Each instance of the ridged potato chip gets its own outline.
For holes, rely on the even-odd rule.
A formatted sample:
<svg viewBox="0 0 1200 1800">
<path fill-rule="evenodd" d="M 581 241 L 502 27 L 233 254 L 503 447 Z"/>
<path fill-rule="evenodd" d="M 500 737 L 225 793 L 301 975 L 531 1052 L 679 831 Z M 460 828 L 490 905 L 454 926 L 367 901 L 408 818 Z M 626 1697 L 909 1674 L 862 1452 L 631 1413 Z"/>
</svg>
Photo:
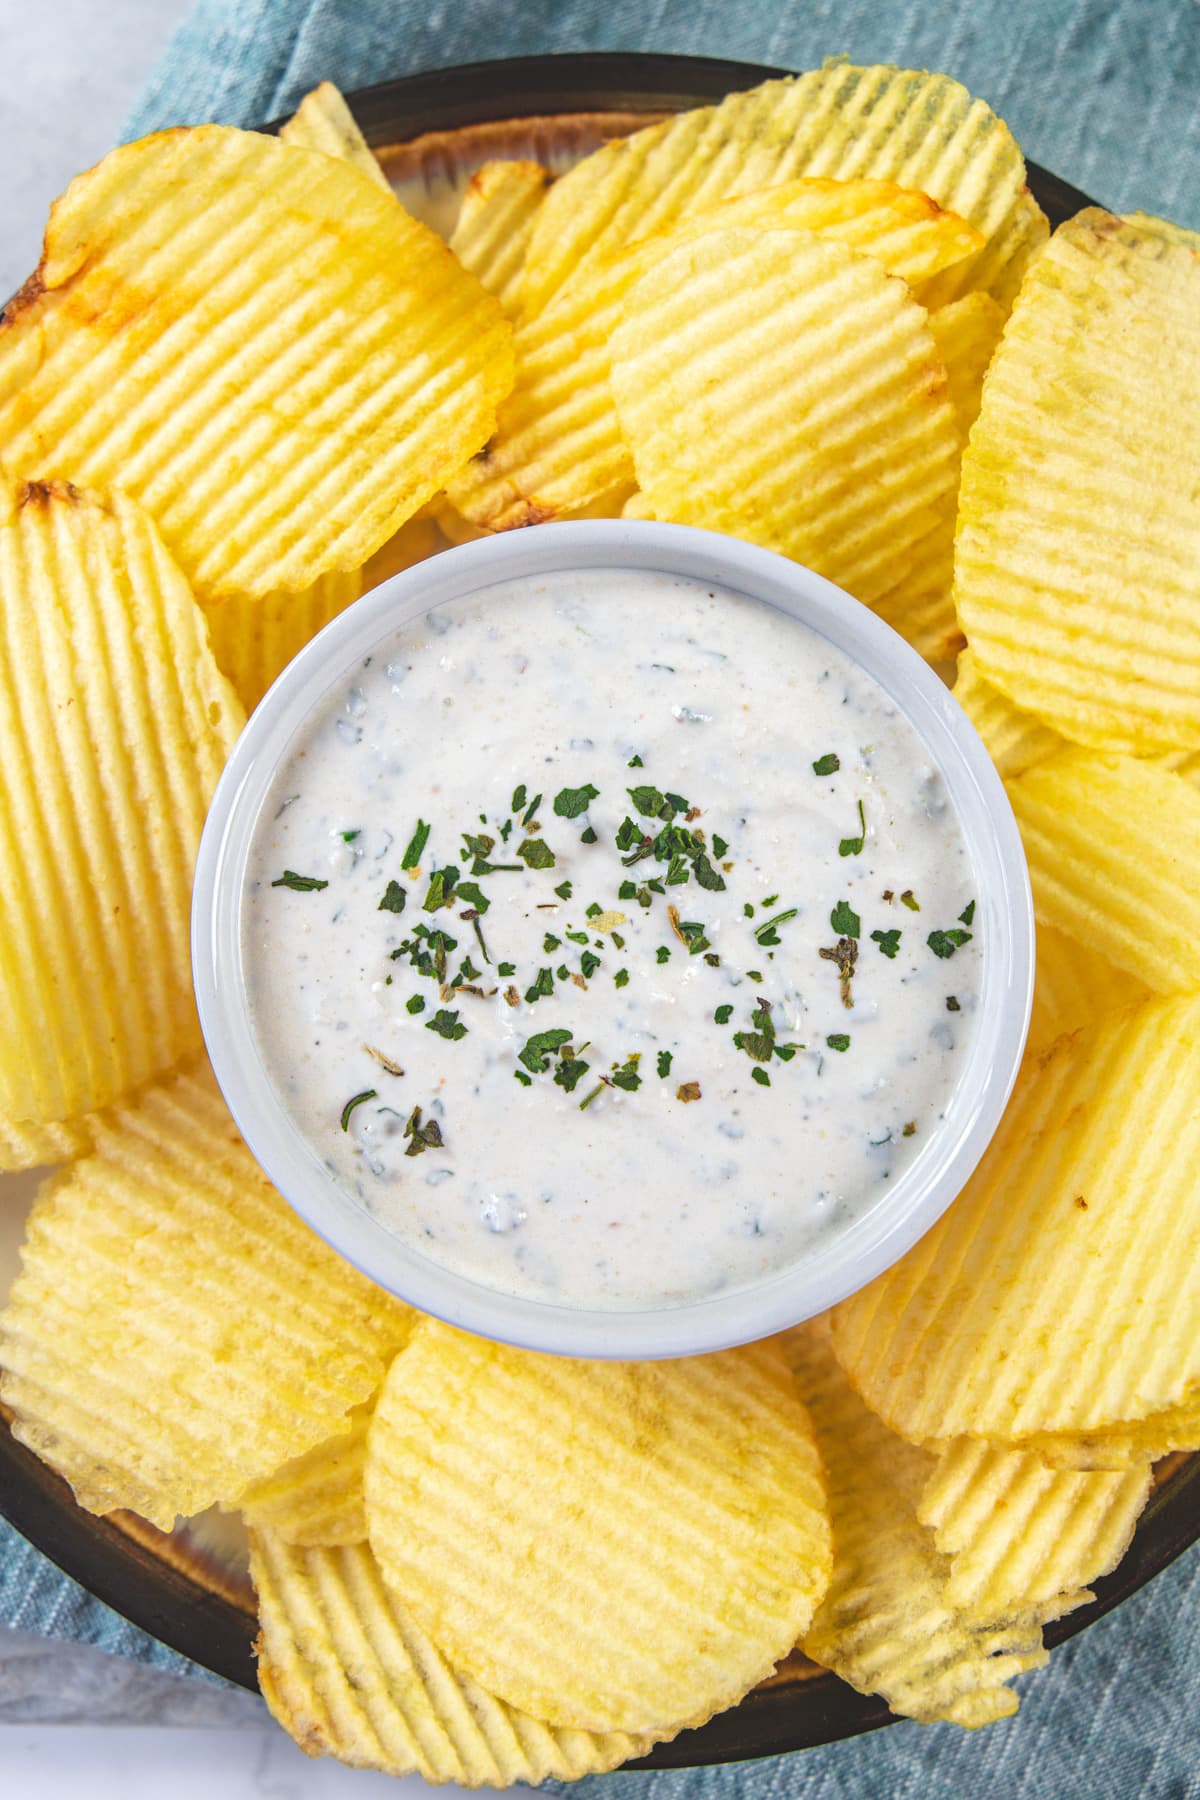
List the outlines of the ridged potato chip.
<svg viewBox="0 0 1200 1800">
<path fill-rule="evenodd" d="M 464 194 L 458 219 L 449 242 L 461 262 L 500 302 L 507 316 L 515 318 L 519 310 L 519 292 L 524 261 L 538 212 L 553 181 L 552 172 L 533 160 L 485 162 L 471 177 Z"/>
<path fill-rule="evenodd" d="M 1046 217 L 1027 189 L 1020 190 L 1004 219 L 981 249 L 917 287 L 917 297 L 929 308 L 943 307 L 971 293 L 979 292 L 991 295 L 1006 315 L 1011 309 L 1027 271 L 1051 235 Z"/>
<path fill-rule="evenodd" d="M 1014 777 L 1065 748 L 1065 739 L 1031 714 L 1021 710 L 982 675 L 973 651 L 968 647 L 959 655 L 953 691 L 955 698 L 970 720 L 1002 777 Z"/>
<path fill-rule="evenodd" d="M 833 1312 L 833 1345 L 855 1388 L 892 1428 L 913 1441 L 938 1443 L 966 1434 L 1025 1449 L 1044 1433 L 1086 1436 L 1132 1425 L 1193 1402 L 1200 1365 L 1200 997 L 1155 1001 L 1102 1019 L 1027 1059 L 1012 1100 L 984 1158 L 957 1201 L 901 1261 Z"/>
<path fill-rule="evenodd" d="M 959 450 L 954 414 L 945 396 L 946 377 L 922 309 L 872 260 L 809 233 L 717 231 L 686 243 L 662 260 L 633 290 L 611 342 L 613 392 L 639 483 L 659 518 L 739 535 L 799 560 L 869 603 L 888 591 L 912 564 L 916 547 L 952 497 Z"/>
<path fill-rule="evenodd" d="M 952 497 L 941 506 L 934 523 L 913 549 L 911 563 L 904 576 L 873 602 L 871 608 L 931 663 L 950 663 L 964 644 L 952 599 L 954 518 Z"/>
<path fill-rule="evenodd" d="M 824 1320 L 787 1334 L 787 1352 L 812 1415 L 826 1472 L 836 1546 L 831 1584 L 801 1645 L 805 1653 L 862 1692 L 882 1694 L 894 1712 L 926 1722 L 947 1720 L 973 1728 L 1016 1712 L 1019 1700 L 1006 1684 L 1017 1674 L 1045 1663 L 1040 1608 L 1003 1606 L 989 1616 L 978 1616 L 951 1596 L 952 1566 L 918 1518 L 918 1505 L 937 1464 L 930 1454 L 895 1437 L 854 1393 L 831 1352 Z"/>
<path fill-rule="evenodd" d="M 1007 785 L 1026 853 L 1037 921 L 1073 937 L 1160 994 L 1200 990 L 1200 793 L 1178 775 L 1135 759 L 1101 755 L 1071 747 L 1036 765 Z"/>
<path fill-rule="evenodd" d="M 208 600 L 305 588 L 326 572 L 357 568 L 490 437 L 497 403 L 512 385 L 511 329 L 500 308 L 441 241 L 343 160 L 235 129 L 208 125 L 165 132 L 119 149 L 73 183 L 52 209 L 40 268 L 9 307 L 0 330 L 0 436 L 7 465 L 18 475 L 118 485 L 147 507 L 196 592 Z"/>
<path fill-rule="evenodd" d="M 5 876 L 0 885 L 0 1117 L 45 1125 L 91 1113 L 170 1067 L 200 1044 L 191 981 L 188 922 L 193 863 L 209 799 L 245 714 L 211 655 L 203 615 L 149 517 L 126 495 L 97 496 L 64 483 L 18 482 L 4 489 L 0 528 L 0 850 Z"/>
<path fill-rule="evenodd" d="M 1200 478 L 1200 424 L 1181 398 L 1194 391 L 1200 370 L 1200 262 L 1193 251 L 1092 208 L 1058 229 L 1027 274 L 988 376 L 983 403 L 963 465 L 954 585 L 960 620 L 983 674 L 1018 705 L 1075 742 L 1135 754 L 1200 745 L 1200 520 L 1194 500 Z"/>
<path fill-rule="evenodd" d="M 374 1401 L 354 1409 L 349 1418 L 348 1428 L 283 1465 L 271 1475 L 251 1483 L 239 1496 L 238 1507 L 247 1525 L 299 1548 L 337 1547 L 365 1542 L 367 1533 L 363 1486 L 367 1432 Z"/>
<path fill-rule="evenodd" d="M 929 326 L 946 370 L 949 394 L 964 445 L 980 409 L 984 377 L 1004 328 L 1004 314 L 998 303 L 985 293 L 976 292 L 928 313 Z"/>
<path fill-rule="evenodd" d="M 669 229 L 680 218 L 738 194 L 808 176 L 881 179 L 927 193 L 941 206 L 960 214 L 987 237 L 999 228 L 1024 185 L 1024 161 L 1010 132 L 985 104 L 947 75 L 887 67 L 830 66 L 732 95 L 716 106 L 696 109 L 602 147 L 559 180 L 540 212 L 526 262 L 521 298 L 526 312 L 540 311 L 578 269 L 588 267 L 631 240 Z"/>
<path fill-rule="evenodd" d="M 1062 1034 L 1099 1019 L 1106 1013 L 1124 1010 L 1151 997 L 1149 989 L 1133 975 L 1114 966 L 1104 955 L 1049 925 L 1040 925 L 1037 931 L 1035 988 L 1028 1043 L 1035 1048 L 1046 1047 Z"/>
<path fill-rule="evenodd" d="M 75 1159 L 90 1150 L 93 1141 L 90 1117 L 85 1117 L 39 1125 L 22 1123 L 0 1118 L 0 1174 L 56 1165 Z"/>
<path fill-rule="evenodd" d="M 207 609 L 210 640 L 217 663 L 230 680 L 247 713 L 251 712 L 275 679 L 305 644 L 364 591 L 362 570 L 329 572 L 299 594 L 282 591 L 264 596 L 231 597 Z"/>
<path fill-rule="evenodd" d="M 456 506 L 482 526 L 498 529 L 560 516 L 632 479 L 632 464 L 610 390 L 610 337 L 621 321 L 623 302 L 639 280 L 675 248 L 714 229 L 802 229 L 875 258 L 891 273 L 909 280 L 936 270 L 979 235 L 962 219 L 937 207 L 928 197 L 884 181 L 804 179 L 740 195 L 678 222 L 669 232 L 639 241 L 573 280 L 544 314 L 519 325 L 514 342 L 517 365 L 516 387 L 501 408 L 496 436 L 450 484 Z"/>
<path fill-rule="evenodd" d="M 1127 1548 L 1151 1489 L 1149 1465 L 1118 1473 L 1050 1470 L 1040 1457 L 963 1437 L 940 1456 L 919 1500 L 918 1517 L 932 1532 L 937 1549 L 952 1560 L 947 1594 L 954 1603 L 987 1618 L 1005 1617 L 1012 1608 L 1046 1607 L 1056 1617 L 1091 1599 L 1090 1585 L 1115 1567 Z"/>
<path fill-rule="evenodd" d="M 1130 1471 L 1176 1452 L 1190 1452 L 1200 1449 L 1200 1388 L 1196 1388 L 1181 1402 L 1101 1431 L 1082 1433 L 1038 1433 L 1027 1439 L 1028 1448 L 1051 1468 L 1100 1471 Z"/>
<path fill-rule="evenodd" d="M 702 1720 L 738 1699 L 786 1655 L 806 1627 L 829 1576 L 830 1542 L 820 1469 L 808 1421 L 781 1353 L 771 1345 L 677 1361 L 634 1363 L 570 1361 L 518 1351 L 425 1322 L 388 1376 L 368 1437 L 366 1492 L 371 1545 L 386 1578 L 450 1662 L 500 1697 L 549 1723 L 593 1731 L 663 1731 Z"/>
<path fill-rule="evenodd" d="M 342 93 L 332 82 L 324 81 L 306 95 L 295 113 L 280 129 L 279 136 L 285 143 L 321 152 L 346 161 L 390 194 L 390 183 L 366 141 Z"/>
<path fill-rule="evenodd" d="M 206 1066 L 178 1074 L 95 1124 L 95 1152 L 45 1183 L 30 1216 L 20 1272 L 0 1319 L 0 1396 L 14 1413 L 14 1434 L 68 1479 L 81 1506 L 96 1513 L 128 1507 L 167 1531 L 179 1515 L 235 1502 L 248 1484 L 330 1437 L 377 1388 L 389 1361 L 408 1335 L 413 1315 L 326 1247 L 273 1190 L 244 1146 Z"/>
<path fill-rule="evenodd" d="M 309 1756 L 333 1755 L 350 1766 L 378 1769 L 395 1776 L 418 1772 L 429 1783 L 454 1782 L 467 1787 L 537 1784 L 552 1777 L 568 1780 L 611 1769 L 650 1748 L 655 1737 L 587 1733 L 550 1727 L 510 1707 L 447 1663 L 396 1593 L 384 1581 L 367 1544 L 338 1549 L 296 1549 L 269 1533 L 252 1532 L 250 1571 L 258 1595 L 260 1630 L 257 1646 L 260 1686 L 272 1714 Z"/>
</svg>

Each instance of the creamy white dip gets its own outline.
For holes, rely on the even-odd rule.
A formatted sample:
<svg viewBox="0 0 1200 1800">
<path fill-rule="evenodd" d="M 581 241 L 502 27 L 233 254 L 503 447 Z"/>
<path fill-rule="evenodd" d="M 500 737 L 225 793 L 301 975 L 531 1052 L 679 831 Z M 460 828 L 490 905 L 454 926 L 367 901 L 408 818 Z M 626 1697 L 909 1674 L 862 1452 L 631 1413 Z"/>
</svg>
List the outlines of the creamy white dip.
<svg viewBox="0 0 1200 1800">
<path fill-rule="evenodd" d="M 924 745 L 879 686 L 822 638 L 765 605 L 695 582 L 636 572 L 591 571 L 495 586 L 403 628 L 336 686 L 290 747 L 256 829 L 242 914 L 244 961 L 261 1058 L 298 1129 L 367 1210 L 428 1257 L 495 1290 L 578 1306 L 636 1310 L 742 1286 L 788 1265 L 877 1204 L 938 1127 L 974 1036 L 982 960 L 974 874 L 957 817 Z"/>
</svg>

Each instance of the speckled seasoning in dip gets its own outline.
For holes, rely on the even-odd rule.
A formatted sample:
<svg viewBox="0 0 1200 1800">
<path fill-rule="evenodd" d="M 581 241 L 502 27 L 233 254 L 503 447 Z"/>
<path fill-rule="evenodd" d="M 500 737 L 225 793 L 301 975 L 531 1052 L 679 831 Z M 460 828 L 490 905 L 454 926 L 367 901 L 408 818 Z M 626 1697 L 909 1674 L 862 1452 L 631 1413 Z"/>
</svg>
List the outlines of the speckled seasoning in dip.
<svg viewBox="0 0 1200 1800">
<path fill-rule="evenodd" d="M 735 1289 L 792 1264 L 880 1201 L 942 1118 L 974 1035 L 981 969 L 975 878 L 956 814 L 921 742 L 880 686 L 819 636 L 763 604 L 691 581 L 630 571 L 591 571 L 495 586 L 402 628 L 332 691 L 291 746 L 256 829 L 243 912 L 244 959 L 260 1055 L 297 1127 L 369 1213 L 436 1262 L 499 1291 L 585 1307 L 637 1310 Z"/>
</svg>

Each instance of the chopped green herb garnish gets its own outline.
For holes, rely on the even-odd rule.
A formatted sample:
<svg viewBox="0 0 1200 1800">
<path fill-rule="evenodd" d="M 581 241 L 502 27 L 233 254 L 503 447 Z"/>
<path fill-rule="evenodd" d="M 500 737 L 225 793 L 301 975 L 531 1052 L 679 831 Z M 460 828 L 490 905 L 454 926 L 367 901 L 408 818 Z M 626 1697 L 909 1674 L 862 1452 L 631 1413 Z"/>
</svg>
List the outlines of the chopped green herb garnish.
<svg viewBox="0 0 1200 1800">
<path fill-rule="evenodd" d="M 738 1032 L 734 1034 L 733 1041 L 736 1047 L 757 1062 L 764 1063 L 771 1061 L 776 1034 L 769 1004 L 765 998 L 761 998 L 756 1004 L 751 1020 L 756 1029 L 750 1032 Z"/>
<path fill-rule="evenodd" d="M 656 818 L 664 816 L 664 809 L 667 805 L 666 798 L 662 792 L 655 787 L 649 786 L 640 786 L 626 789 L 637 812 L 645 817 Z M 673 809 L 668 808 L 665 816 L 670 817 Z"/>
<path fill-rule="evenodd" d="M 571 899 L 573 890 L 572 884 L 569 880 L 565 880 L 556 886 L 554 891 L 562 900 L 567 901 Z"/>
<path fill-rule="evenodd" d="M 328 880 L 298 874 L 291 870 L 285 870 L 283 875 L 271 883 L 272 888 L 287 888 L 298 892 L 321 891 L 329 885 Z"/>
<path fill-rule="evenodd" d="M 734 1008 L 731 1004 L 724 1004 L 717 1007 L 714 1013 L 714 1019 L 716 1023 L 723 1025 L 727 1023 L 732 1016 Z"/>
<path fill-rule="evenodd" d="M 433 1118 L 422 1125 L 421 1121 L 422 1109 L 418 1106 L 413 1109 L 404 1129 L 404 1136 L 410 1140 L 404 1154 L 410 1158 L 421 1154 L 428 1148 L 443 1148 L 443 1140 L 439 1124 Z"/>
<path fill-rule="evenodd" d="M 545 933 L 543 943 L 543 949 L 544 953 L 550 953 L 561 945 L 561 939 L 550 933 Z"/>
<path fill-rule="evenodd" d="M 478 913 L 486 913 L 491 902 L 474 881 L 459 881 L 455 889 L 454 896 L 456 902 L 465 902 Z"/>
<path fill-rule="evenodd" d="M 401 867 L 405 870 L 417 868 L 430 833 L 430 826 L 419 818 L 412 837 L 401 859 Z"/>
<path fill-rule="evenodd" d="M 530 803 L 521 820 L 522 827 L 527 830 L 535 817 L 543 796 L 539 792 Z"/>
<path fill-rule="evenodd" d="M 639 1055 L 634 1053 L 619 1069 L 615 1068 L 610 1078 L 610 1084 L 626 1091 L 635 1091 L 641 1084 L 641 1078 L 638 1072 Z"/>
<path fill-rule="evenodd" d="M 625 939 L 616 930 L 610 932 L 611 941 L 617 948 L 622 949 L 625 947 Z"/>
<path fill-rule="evenodd" d="M 826 753 L 812 763 L 812 767 L 815 774 L 822 777 L 831 775 L 840 769 L 840 759 L 835 753 Z"/>
<path fill-rule="evenodd" d="M 865 844 L 865 816 L 863 803 L 860 798 L 857 803 L 860 830 L 858 836 L 843 838 L 839 844 L 839 854 L 843 857 L 862 854 Z"/>
<path fill-rule="evenodd" d="M 547 1057 L 557 1052 L 570 1042 L 573 1034 L 568 1028 L 553 1028 L 531 1036 L 518 1054 L 518 1061 L 532 1073 L 543 1073 L 548 1066 Z"/>
<path fill-rule="evenodd" d="M 585 916 L 590 919 L 598 917 L 604 910 L 598 902 L 591 902 L 585 910 Z"/>
<path fill-rule="evenodd" d="M 458 879 L 459 872 L 452 864 L 442 869 L 435 870 L 431 877 L 428 889 L 422 904 L 422 909 L 431 912 L 451 904 Z"/>
<path fill-rule="evenodd" d="M 762 1067 L 756 1066 L 751 1071 L 751 1077 L 758 1084 L 762 1086 L 771 1086 L 770 1077 Z"/>
<path fill-rule="evenodd" d="M 563 788 L 556 796 L 553 803 L 553 809 L 556 815 L 569 819 L 575 818 L 586 812 L 591 801 L 599 796 L 599 790 L 589 783 L 579 788 Z"/>
<path fill-rule="evenodd" d="M 513 815 L 517 815 L 525 808 L 527 801 L 527 791 L 524 784 L 520 784 L 514 791 L 510 803 L 510 811 Z"/>
<path fill-rule="evenodd" d="M 457 1011 L 448 1011 L 443 1009 L 438 1011 L 431 1020 L 427 1022 L 425 1028 L 433 1031 L 448 1041 L 456 1041 L 468 1035 L 468 1028 L 459 1022 L 459 1015 Z"/>
<path fill-rule="evenodd" d="M 555 866 L 556 859 L 548 844 L 542 838 L 526 838 L 518 847 L 516 853 L 526 864 L 529 869 L 549 868 Z"/>
<path fill-rule="evenodd" d="M 657 1071 L 660 1079 L 666 1079 L 669 1075 L 673 1058 L 673 1053 L 669 1051 L 660 1051 L 657 1055 Z"/>
<path fill-rule="evenodd" d="M 803 1049 L 804 1045 L 787 1044 L 783 1045 L 776 1043 L 774 1047 L 774 1053 L 781 1060 L 787 1062 L 793 1059 L 798 1049 Z"/>
<path fill-rule="evenodd" d="M 502 977 L 509 978 L 515 973 L 515 965 L 510 962 L 501 962 L 497 967 L 497 973 Z"/>
<path fill-rule="evenodd" d="M 971 940 L 972 936 L 970 932 L 955 927 L 947 931 L 936 930 L 930 933 L 926 940 L 929 948 L 940 958 L 947 959 L 953 956 L 958 948 Z"/>
<path fill-rule="evenodd" d="M 630 899 L 635 898 L 638 892 L 637 884 L 629 880 L 625 880 L 620 883 L 618 890 L 618 898 L 623 899 Z"/>
<path fill-rule="evenodd" d="M 973 922 L 976 906 L 976 902 L 972 900 L 959 916 L 960 922 L 969 927 Z"/>
<path fill-rule="evenodd" d="M 747 978 L 753 980 L 760 984 L 764 979 L 761 971 L 748 969 L 746 973 Z"/>
<path fill-rule="evenodd" d="M 623 988 L 628 984 L 629 976 L 627 969 L 620 969 L 614 975 L 614 985 L 618 988 Z"/>
<path fill-rule="evenodd" d="M 585 979 L 590 979 L 601 962 L 600 957 L 590 950 L 586 950 L 581 958 L 581 972 Z"/>
<path fill-rule="evenodd" d="M 799 908 L 790 908 L 755 927 L 754 936 L 761 947 L 772 947 L 778 945 L 781 941 L 775 928 L 779 925 L 789 921 L 797 916 Z"/>
<path fill-rule="evenodd" d="M 669 961 L 671 952 L 668 946 L 660 945 L 656 951 L 656 959 L 658 964 L 664 964 Z"/>
<path fill-rule="evenodd" d="M 353 843 L 361 834 L 361 829 L 345 830 L 340 833 L 342 840 L 347 843 Z"/>
<path fill-rule="evenodd" d="M 818 954 L 822 959 L 832 961 L 838 969 L 840 994 L 843 1005 L 849 1009 L 852 1005 L 851 983 L 855 971 L 859 946 L 855 937 L 841 936 L 833 947 L 820 947 Z"/>
<path fill-rule="evenodd" d="M 833 1050 L 844 1053 L 849 1048 L 851 1040 L 849 1034 L 829 1034 L 825 1040 L 828 1047 Z"/>
<path fill-rule="evenodd" d="M 568 1092 L 573 1092 L 579 1081 L 589 1068 L 588 1062 L 578 1057 L 569 1056 L 564 1052 L 554 1072 L 553 1082 Z"/>
<path fill-rule="evenodd" d="M 946 999 L 946 1009 L 951 1012 L 961 1012 L 961 1007 L 957 997 L 953 995 L 949 995 Z"/>
<path fill-rule="evenodd" d="M 532 1078 L 522 1070 L 515 1070 L 513 1078 L 526 1087 L 532 1087 Z"/>
<path fill-rule="evenodd" d="M 723 891 L 726 886 L 723 876 L 717 871 L 704 851 L 700 850 L 696 855 L 693 862 L 693 871 L 697 881 L 702 888 L 712 891 Z"/>
<path fill-rule="evenodd" d="M 905 907 L 914 912 L 918 912 L 921 910 L 919 905 L 912 890 L 908 889 L 903 892 L 900 897 L 901 902 Z"/>
<path fill-rule="evenodd" d="M 898 929 L 891 929 L 886 931 L 876 930 L 870 934 L 871 940 L 877 943 L 882 954 L 890 960 L 895 958 L 898 952 L 902 932 Z"/>
<path fill-rule="evenodd" d="M 372 1089 L 360 1092 L 348 1101 L 342 1111 L 340 1120 L 342 1132 L 348 1132 L 351 1116 L 355 1109 L 362 1104 L 377 1097 L 377 1091 Z"/>
<path fill-rule="evenodd" d="M 729 848 L 727 841 L 717 834 L 714 833 L 712 840 L 713 852 L 719 861 L 725 859 Z"/>
<path fill-rule="evenodd" d="M 743 905 L 743 913 L 746 918 L 752 918 L 755 912 L 755 908 L 753 904 L 746 902 Z"/>
<path fill-rule="evenodd" d="M 906 1138 L 913 1136 L 916 1132 L 916 1125 L 914 1121 L 909 1121 L 903 1127 L 902 1132 L 902 1136 Z"/>
<path fill-rule="evenodd" d="M 587 845 L 593 844 L 598 841 L 596 831 L 590 825 L 581 833 L 580 842 Z"/>
<path fill-rule="evenodd" d="M 840 900 L 831 912 L 830 921 L 832 929 L 840 935 L 856 938 L 860 937 L 861 923 L 859 916 L 845 900 Z"/>
<path fill-rule="evenodd" d="M 568 940 L 578 943 L 586 945 L 589 941 L 587 932 L 581 931 L 572 931 L 568 930 L 565 934 Z"/>
<path fill-rule="evenodd" d="M 407 895 L 404 889 L 395 879 L 388 881 L 387 888 L 377 910 L 387 911 L 396 914 L 403 913 L 406 903 Z"/>
<path fill-rule="evenodd" d="M 541 967 L 536 979 L 526 991 L 524 997 L 527 1003 L 532 1004 L 542 997 L 548 997 L 552 995 L 554 990 L 554 978 L 550 967 Z"/>
<path fill-rule="evenodd" d="M 406 1009 L 409 1013 L 414 1015 L 419 1014 L 425 1010 L 426 1002 L 424 998 L 420 995 L 414 995 L 406 1002 Z"/>
<path fill-rule="evenodd" d="M 631 768 L 640 768 L 644 766 L 643 761 L 640 755 L 635 754 L 629 761 L 627 766 Z"/>
</svg>

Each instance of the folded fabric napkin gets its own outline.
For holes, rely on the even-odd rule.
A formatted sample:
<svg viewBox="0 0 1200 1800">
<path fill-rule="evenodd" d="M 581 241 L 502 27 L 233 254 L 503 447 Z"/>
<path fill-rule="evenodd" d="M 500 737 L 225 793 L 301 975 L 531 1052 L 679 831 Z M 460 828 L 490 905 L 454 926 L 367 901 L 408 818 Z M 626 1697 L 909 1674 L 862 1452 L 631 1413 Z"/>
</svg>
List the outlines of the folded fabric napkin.
<svg viewBox="0 0 1200 1800">
<path fill-rule="evenodd" d="M 247 126 L 285 114 L 322 77 L 350 90 L 430 67 L 534 53 L 635 49 L 737 58 L 790 68 L 812 67 L 831 55 L 945 69 L 988 99 L 1011 124 L 1028 155 L 1116 209 L 1145 208 L 1200 228 L 1200 8 L 1194 0 L 1015 0 L 1003 6 L 970 6 L 953 0 L 804 0 L 785 7 L 768 0 L 531 0 L 503 9 L 490 0 L 430 0 L 422 7 L 385 0 L 200 0 L 177 34 L 127 127 L 128 138 L 166 125 L 213 120 Z M 979 1734 L 903 1722 L 881 1733 L 787 1758 L 692 1771 L 597 1777 L 572 1791 L 586 1800 L 837 1800 L 843 1796 L 923 1800 L 990 1795 L 1127 1797 L 1200 1795 L 1200 1555 L 1193 1551 L 1108 1618 L 1056 1653 L 1048 1670 L 1019 1681 L 1021 1713 Z M 93 1600 L 0 1522 L 0 1624 L 78 1641 L 194 1678 L 212 1679 Z"/>
</svg>

